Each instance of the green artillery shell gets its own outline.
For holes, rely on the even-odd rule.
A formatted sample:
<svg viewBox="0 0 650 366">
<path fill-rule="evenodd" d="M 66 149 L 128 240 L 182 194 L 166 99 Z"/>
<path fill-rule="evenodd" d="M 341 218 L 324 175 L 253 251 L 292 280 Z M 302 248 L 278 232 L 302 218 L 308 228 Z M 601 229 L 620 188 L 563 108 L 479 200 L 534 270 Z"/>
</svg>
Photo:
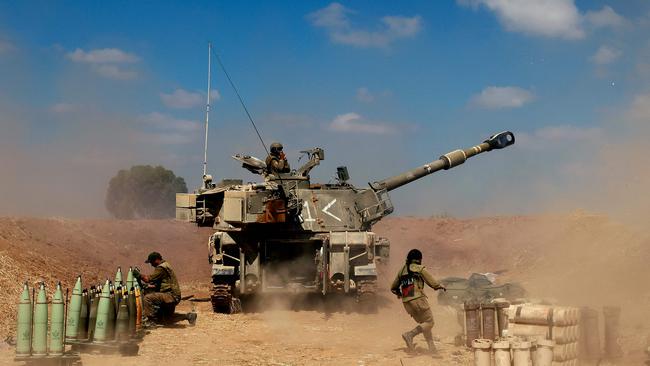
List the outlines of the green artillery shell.
<svg viewBox="0 0 650 366">
<path fill-rule="evenodd" d="M 129 333 L 133 335 L 135 335 L 136 325 L 136 306 L 135 293 L 133 288 L 131 288 L 128 294 L 127 304 L 128 308 L 129 318 Z"/>
<path fill-rule="evenodd" d="M 107 334 L 108 340 L 114 340 L 115 338 L 115 322 L 116 316 L 115 295 L 114 290 L 111 290 L 110 295 L 111 303 L 110 301 L 109 308 L 109 315 L 108 320 L 109 318 L 108 325 L 108 330 Z"/>
<path fill-rule="evenodd" d="M 110 307 L 112 299 L 110 297 L 109 282 L 108 279 L 102 288 L 102 292 L 99 298 L 96 314 L 96 318 L 93 337 L 94 342 L 100 343 L 105 342 L 108 340 L 109 323 L 110 321 L 109 317 Z"/>
<path fill-rule="evenodd" d="M 134 296 L 136 303 L 136 332 L 141 330 L 143 316 L 142 315 L 142 300 L 139 287 L 136 282 L 134 292 Z"/>
<path fill-rule="evenodd" d="M 62 355 L 64 350 L 64 344 L 63 340 L 64 336 L 64 321 L 65 313 L 63 297 L 60 283 L 58 283 L 52 301 L 52 310 L 50 330 L 50 340 L 49 355 Z"/>
<path fill-rule="evenodd" d="M 129 267 L 129 270 L 127 274 L 126 286 L 126 290 L 129 291 L 132 289 L 134 280 L 133 272 L 132 267 Z"/>
<path fill-rule="evenodd" d="M 118 267 L 115 277 L 114 282 L 114 286 L 117 287 L 121 286 L 122 284 L 122 274 L 121 267 Z"/>
<path fill-rule="evenodd" d="M 74 287 L 72 293 L 70 301 L 68 307 L 66 330 L 65 336 L 66 340 L 73 340 L 77 339 L 79 316 L 81 307 L 82 285 L 81 276 L 78 276 Z"/>
<path fill-rule="evenodd" d="M 92 296 L 90 299 L 90 304 L 88 320 L 88 340 L 92 341 L 93 339 L 95 328 L 99 299 L 99 293 L 97 289 L 92 290 Z"/>
<path fill-rule="evenodd" d="M 113 296 L 114 302 L 115 307 L 114 305 L 115 314 L 117 315 L 117 312 L 119 307 L 119 303 L 121 299 L 121 287 L 118 286 L 114 291 L 114 298 Z"/>
<path fill-rule="evenodd" d="M 16 348 L 16 357 L 24 357 L 30 355 L 32 335 L 32 302 L 27 282 L 25 282 L 18 306 L 17 323 Z"/>
<path fill-rule="evenodd" d="M 48 306 L 46 292 L 44 283 L 41 283 L 35 306 L 33 335 L 32 340 L 32 356 L 47 356 L 47 333 L 48 311 Z"/>
<path fill-rule="evenodd" d="M 120 302 L 116 318 L 116 340 L 121 341 L 128 341 L 130 337 L 129 330 L 129 316 L 127 302 L 127 298 L 123 297 L 122 301 Z"/>
<path fill-rule="evenodd" d="M 88 305 L 89 298 L 88 293 L 85 289 L 82 293 L 82 297 L 80 313 L 79 322 L 78 328 L 77 339 L 82 340 L 87 339 L 88 335 L 88 326 L 89 304 Z"/>
</svg>

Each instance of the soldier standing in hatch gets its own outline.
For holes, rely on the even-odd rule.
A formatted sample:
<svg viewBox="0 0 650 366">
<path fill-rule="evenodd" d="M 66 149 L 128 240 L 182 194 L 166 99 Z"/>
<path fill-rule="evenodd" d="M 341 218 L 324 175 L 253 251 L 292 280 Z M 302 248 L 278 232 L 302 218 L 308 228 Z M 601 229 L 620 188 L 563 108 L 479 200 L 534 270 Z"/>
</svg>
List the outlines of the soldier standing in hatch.
<svg viewBox="0 0 650 366">
<path fill-rule="evenodd" d="M 149 254 L 145 263 L 149 263 L 155 269 L 152 275 L 140 275 L 139 279 L 146 284 L 148 289 L 153 290 L 153 292 L 146 293 L 143 300 L 143 306 L 144 314 L 150 322 L 157 318 L 163 317 L 171 323 L 186 320 L 192 325 L 195 324 L 197 315 L 193 312 L 185 314 L 174 313 L 175 308 L 181 299 L 181 291 L 175 274 L 170 264 L 163 259 L 160 253 L 154 252 Z"/>
<path fill-rule="evenodd" d="M 444 286 L 438 283 L 422 264 L 422 252 L 416 249 L 412 249 L 407 256 L 405 265 L 400 270 L 397 274 L 391 286 L 391 291 L 401 299 L 404 307 L 407 312 L 418 324 L 414 329 L 401 335 L 407 346 L 408 350 L 413 351 L 414 347 L 413 338 L 418 334 L 422 333 L 427 343 L 430 353 L 436 353 L 436 348 L 434 344 L 431 330 L 434 324 L 434 320 L 424 289 L 425 283 L 435 290 L 447 290 Z"/>
<path fill-rule="evenodd" d="M 283 151 L 283 147 L 281 143 L 277 142 L 273 142 L 270 146 L 270 152 L 265 161 L 267 167 L 266 170 L 267 174 L 271 174 L 276 175 L 279 173 L 290 173 L 290 167 L 285 155 Z"/>
</svg>

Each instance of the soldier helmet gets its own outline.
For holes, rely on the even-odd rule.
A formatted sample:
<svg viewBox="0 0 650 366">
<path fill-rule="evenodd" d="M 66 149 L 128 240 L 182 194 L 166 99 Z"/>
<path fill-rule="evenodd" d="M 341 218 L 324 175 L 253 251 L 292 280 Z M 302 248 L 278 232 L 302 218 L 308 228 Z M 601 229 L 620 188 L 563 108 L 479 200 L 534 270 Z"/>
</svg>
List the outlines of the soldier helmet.
<svg viewBox="0 0 650 366">
<path fill-rule="evenodd" d="M 144 262 L 147 263 L 152 263 L 156 260 L 158 259 L 162 259 L 162 257 L 160 253 L 156 252 L 151 252 L 148 256 L 146 261 Z"/>
<path fill-rule="evenodd" d="M 416 260 L 422 260 L 422 253 L 420 250 L 416 249 L 413 249 L 409 251 L 406 258 L 407 262 L 411 263 Z"/>
<path fill-rule="evenodd" d="M 282 151 L 283 149 L 283 145 L 279 142 L 273 142 L 270 146 L 270 150 L 271 154 L 276 154 Z"/>
</svg>

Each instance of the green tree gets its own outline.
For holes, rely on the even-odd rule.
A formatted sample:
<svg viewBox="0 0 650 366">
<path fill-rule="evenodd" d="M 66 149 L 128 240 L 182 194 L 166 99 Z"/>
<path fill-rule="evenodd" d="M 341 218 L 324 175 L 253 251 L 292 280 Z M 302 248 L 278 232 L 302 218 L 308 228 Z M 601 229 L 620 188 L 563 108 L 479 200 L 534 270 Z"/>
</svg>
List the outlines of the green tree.
<svg viewBox="0 0 650 366">
<path fill-rule="evenodd" d="M 143 218 L 154 219 L 175 217 L 175 193 L 187 193 L 187 187 L 184 179 L 175 175 L 172 171 L 161 166 L 137 165 L 127 170 L 121 170 L 110 180 L 105 200 L 105 206 L 111 215 L 120 219 L 130 219 Z"/>
</svg>

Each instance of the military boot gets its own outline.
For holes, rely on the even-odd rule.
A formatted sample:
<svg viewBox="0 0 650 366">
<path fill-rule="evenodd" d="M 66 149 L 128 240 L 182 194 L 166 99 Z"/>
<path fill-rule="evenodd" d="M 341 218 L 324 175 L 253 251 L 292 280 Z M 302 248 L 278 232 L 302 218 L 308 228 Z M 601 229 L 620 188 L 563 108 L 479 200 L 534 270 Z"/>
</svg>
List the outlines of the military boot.
<svg viewBox="0 0 650 366">
<path fill-rule="evenodd" d="M 428 352 L 432 357 L 437 358 L 441 358 L 435 345 L 432 335 L 428 334 L 430 335 L 425 334 L 425 338 L 428 346 Z"/>
<path fill-rule="evenodd" d="M 194 326 L 196 323 L 197 315 L 195 312 L 191 312 L 186 314 L 186 320 L 189 322 L 190 326 Z"/>
<path fill-rule="evenodd" d="M 435 357 L 440 357 L 438 351 L 437 347 L 435 345 L 433 340 L 431 339 L 427 339 L 428 351 L 428 353 Z"/>
<path fill-rule="evenodd" d="M 418 326 L 413 329 L 413 330 L 406 332 L 402 334 L 402 338 L 403 338 L 409 351 L 413 351 L 415 348 L 413 340 L 414 337 L 419 334 L 422 333 L 422 329 L 418 324 Z"/>
</svg>

